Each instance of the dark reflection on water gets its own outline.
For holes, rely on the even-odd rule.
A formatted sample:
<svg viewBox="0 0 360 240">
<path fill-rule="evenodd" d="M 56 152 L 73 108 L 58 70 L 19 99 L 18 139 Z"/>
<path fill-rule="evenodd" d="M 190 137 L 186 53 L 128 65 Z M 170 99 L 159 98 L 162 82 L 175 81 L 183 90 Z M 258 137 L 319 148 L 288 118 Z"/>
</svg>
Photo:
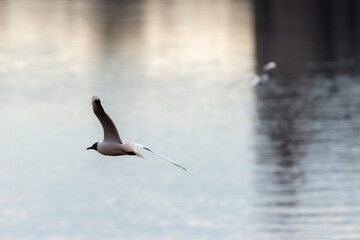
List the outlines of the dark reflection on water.
<svg viewBox="0 0 360 240">
<path fill-rule="evenodd" d="M 325 235 L 354 239 L 360 236 L 359 226 L 360 212 L 358 205 L 360 201 L 360 164 L 359 160 L 360 126 L 360 92 L 358 63 L 360 55 L 360 1 L 277 1 L 255 0 L 254 5 L 256 40 L 256 55 L 259 67 L 271 60 L 275 61 L 279 64 L 268 85 L 261 85 L 256 88 L 258 123 L 257 165 L 258 177 L 255 186 L 263 199 L 258 201 L 258 206 L 262 208 L 259 221 L 264 224 L 261 229 L 270 232 L 282 234 L 286 237 L 297 237 L 305 239 L 310 235 L 313 240 Z"/>
<path fill-rule="evenodd" d="M 277 0 L 271 1 L 256 0 L 254 4 L 256 31 L 256 45 L 257 57 L 260 64 L 265 63 L 270 58 L 286 68 L 280 68 L 279 72 L 280 76 L 287 78 L 292 78 L 306 75 L 310 71 L 322 72 L 325 70 L 338 73 L 355 73 L 359 70 L 357 62 L 360 57 L 360 38 L 359 31 L 360 21 L 359 14 L 360 4 L 357 0 L 333 1 L 328 1 L 324 0 L 314 1 L 309 0 L 301 1 L 282 2 Z"/>
</svg>

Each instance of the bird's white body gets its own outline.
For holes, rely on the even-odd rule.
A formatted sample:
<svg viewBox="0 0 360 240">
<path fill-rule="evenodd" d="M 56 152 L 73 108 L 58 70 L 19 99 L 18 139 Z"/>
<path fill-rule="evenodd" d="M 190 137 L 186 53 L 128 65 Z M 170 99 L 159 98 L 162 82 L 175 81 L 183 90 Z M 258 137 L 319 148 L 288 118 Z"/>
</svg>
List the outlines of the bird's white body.
<svg viewBox="0 0 360 240">
<path fill-rule="evenodd" d="M 113 156 L 128 155 L 128 154 L 125 150 L 124 152 L 123 144 L 116 142 L 111 142 L 101 141 L 103 142 L 99 142 L 97 146 L 97 151 L 102 154 L 104 155 Z"/>
<path fill-rule="evenodd" d="M 139 157 L 143 158 L 143 156 L 135 150 L 134 144 L 130 143 L 126 143 L 122 144 L 118 142 L 102 141 L 97 144 L 97 151 L 102 154 L 105 155 L 112 156 L 131 155 L 135 155 Z"/>
<path fill-rule="evenodd" d="M 155 152 L 144 146 L 140 144 L 131 142 L 123 143 L 119 135 L 115 125 L 111 119 L 104 110 L 98 97 L 94 96 L 92 99 L 93 110 L 95 114 L 99 120 L 103 128 L 104 132 L 104 141 L 94 143 L 91 147 L 86 149 L 93 149 L 104 155 L 113 156 L 130 155 L 134 155 L 138 157 L 145 158 L 141 154 L 136 151 L 137 148 L 141 148 L 156 154 L 161 157 L 175 165 L 185 170 L 185 168 L 173 161 L 160 154 Z"/>
</svg>

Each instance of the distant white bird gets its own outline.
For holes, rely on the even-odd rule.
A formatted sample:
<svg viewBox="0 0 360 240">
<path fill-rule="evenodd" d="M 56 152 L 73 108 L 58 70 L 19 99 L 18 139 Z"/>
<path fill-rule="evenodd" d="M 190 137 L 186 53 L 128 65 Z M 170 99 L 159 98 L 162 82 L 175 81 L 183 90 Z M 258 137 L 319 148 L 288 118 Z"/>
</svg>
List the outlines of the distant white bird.
<svg viewBox="0 0 360 240">
<path fill-rule="evenodd" d="M 248 74 L 240 79 L 234 81 L 227 86 L 230 88 L 232 88 L 239 84 L 244 82 L 244 81 L 248 82 L 249 81 L 252 86 L 255 86 L 259 84 L 260 83 L 266 82 L 270 79 L 269 78 L 268 72 L 273 69 L 277 67 L 277 65 L 275 62 L 271 61 L 264 65 L 261 72 L 257 74 L 253 73 Z"/>
<path fill-rule="evenodd" d="M 263 66 L 262 72 L 258 75 L 254 74 L 251 76 L 251 84 L 252 86 L 256 86 L 258 84 L 262 82 L 267 82 L 269 80 L 269 76 L 267 72 L 277 67 L 277 64 L 275 62 L 271 61 Z"/>
<path fill-rule="evenodd" d="M 126 143 L 122 143 L 116 127 L 115 125 L 109 116 L 104 110 L 101 104 L 100 100 L 97 96 L 93 96 L 92 101 L 93 110 L 95 114 L 99 120 L 103 128 L 104 132 L 104 137 L 103 141 L 94 143 L 92 146 L 87 148 L 87 150 L 91 149 L 95 150 L 104 155 L 112 156 L 129 155 L 134 155 L 138 157 L 144 158 L 140 153 L 136 152 L 136 148 L 142 148 L 155 154 L 159 156 L 184 170 L 186 170 L 185 168 L 175 162 L 160 154 L 155 152 L 144 146 L 140 144 L 130 142 Z"/>
</svg>

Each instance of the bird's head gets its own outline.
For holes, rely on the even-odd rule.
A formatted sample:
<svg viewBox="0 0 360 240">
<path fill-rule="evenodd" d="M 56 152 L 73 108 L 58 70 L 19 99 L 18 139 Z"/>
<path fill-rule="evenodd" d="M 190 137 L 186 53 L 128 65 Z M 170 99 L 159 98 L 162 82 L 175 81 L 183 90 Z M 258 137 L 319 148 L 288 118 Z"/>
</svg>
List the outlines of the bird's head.
<svg viewBox="0 0 360 240">
<path fill-rule="evenodd" d="M 97 151 L 97 146 L 98 142 L 94 143 L 91 147 L 89 147 L 85 150 L 89 150 L 92 149 Z"/>
</svg>

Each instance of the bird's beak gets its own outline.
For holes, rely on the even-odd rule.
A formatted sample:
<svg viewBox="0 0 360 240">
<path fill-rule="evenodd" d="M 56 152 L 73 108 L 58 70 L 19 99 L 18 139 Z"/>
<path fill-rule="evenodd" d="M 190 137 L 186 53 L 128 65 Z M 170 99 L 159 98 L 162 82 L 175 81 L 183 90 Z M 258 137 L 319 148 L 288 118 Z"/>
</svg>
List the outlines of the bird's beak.
<svg viewBox="0 0 360 240">
<path fill-rule="evenodd" d="M 85 150 L 91 150 L 89 149 L 97 150 L 97 145 L 98 143 L 97 142 L 95 143 L 90 147 L 89 147 Z"/>
</svg>

